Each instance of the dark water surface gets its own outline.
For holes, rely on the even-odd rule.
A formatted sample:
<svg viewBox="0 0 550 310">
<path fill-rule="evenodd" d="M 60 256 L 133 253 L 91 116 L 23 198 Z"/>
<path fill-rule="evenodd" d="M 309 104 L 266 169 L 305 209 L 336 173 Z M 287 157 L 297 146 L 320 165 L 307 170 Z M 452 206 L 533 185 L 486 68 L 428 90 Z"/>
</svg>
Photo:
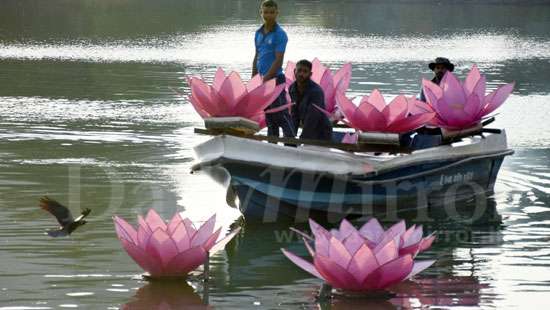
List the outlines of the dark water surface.
<svg viewBox="0 0 550 310">
<path fill-rule="evenodd" d="M 224 226 L 234 225 L 240 214 L 225 204 L 225 191 L 206 176 L 188 174 L 193 158 L 192 147 L 206 138 L 192 133 L 202 122 L 188 103 L 168 89 L 173 86 L 188 92 L 183 76 L 196 73 L 210 78 L 218 66 L 239 71 L 247 78 L 253 54 L 253 32 L 259 24 L 256 1 L 96 0 L 3 1 L 0 6 L 0 309 L 56 309 L 61 308 L 116 309 L 126 304 L 133 309 L 154 309 L 164 303 L 173 309 L 202 308 L 206 299 L 213 308 L 295 308 L 348 309 L 352 307 L 375 309 L 469 307 L 542 309 L 547 304 L 550 281 L 550 196 L 550 125 L 550 5 L 505 2 L 404 1 L 393 4 L 370 1 L 281 1 L 281 22 L 290 37 L 286 60 L 317 57 L 334 69 L 349 61 L 353 63 L 352 95 L 365 94 L 378 87 L 387 96 L 417 93 L 421 77 L 430 77 L 426 62 L 444 54 L 457 64 L 456 72 L 462 78 L 474 62 L 478 64 L 492 87 L 515 80 L 518 87 L 499 112 L 495 127 L 506 128 L 514 156 L 506 158 L 492 197 L 486 201 L 483 216 L 473 221 L 452 221 L 436 210 L 425 224 L 428 231 L 438 230 L 439 238 L 423 258 L 437 258 L 437 263 L 417 278 L 396 288 L 397 296 L 389 301 L 337 295 L 331 303 L 318 303 L 314 297 L 321 284 L 283 258 L 278 248 L 285 247 L 305 256 L 305 250 L 294 235 L 288 235 L 288 225 L 244 225 L 242 234 L 213 260 L 212 280 L 207 288 L 192 276 L 187 286 L 141 282 L 139 268 L 126 255 L 115 236 L 111 215 L 116 213 L 132 221 L 151 206 L 167 217 L 179 210 L 200 221 L 216 211 Z M 43 235 L 44 229 L 55 226 L 55 221 L 37 208 L 37 200 L 43 193 L 69 203 L 74 213 L 82 206 L 94 209 L 89 223 L 68 239 L 49 239 Z M 470 204 L 457 206 L 468 218 Z"/>
</svg>

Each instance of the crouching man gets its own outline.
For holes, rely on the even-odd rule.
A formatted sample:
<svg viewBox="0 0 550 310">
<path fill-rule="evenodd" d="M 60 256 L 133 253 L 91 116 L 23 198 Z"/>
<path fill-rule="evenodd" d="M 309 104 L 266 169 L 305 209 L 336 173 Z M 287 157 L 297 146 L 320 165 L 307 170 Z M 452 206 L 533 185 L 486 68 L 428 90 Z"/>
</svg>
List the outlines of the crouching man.
<svg viewBox="0 0 550 310">
<path fill-rule="evenodd" d="M 331 141 L 332 135 L 332 125 L 328 117 L 315 106 L 324 109 L 324 94 L 322 88 L 317 84 L 311 80 L 312 71 L 312 63 L 307 60 L 300 60 L 296 65 L 294 73 L 295 75 L 295 82 L 289 88 L 289 94 L 294 105 L 292 107 L 292 116 L 294 127 L 297 130 L 300 126 L 302 130 L 300 138 L 305 139 L 311 139 Z"/>
</svg>

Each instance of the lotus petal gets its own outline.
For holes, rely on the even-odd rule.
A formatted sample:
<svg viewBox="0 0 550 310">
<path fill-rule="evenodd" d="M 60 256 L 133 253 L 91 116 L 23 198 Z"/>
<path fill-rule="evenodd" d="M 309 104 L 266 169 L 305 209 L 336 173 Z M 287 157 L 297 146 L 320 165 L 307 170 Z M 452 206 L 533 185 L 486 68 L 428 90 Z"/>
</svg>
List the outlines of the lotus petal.
<svg viewBox="0 0 550 310">
<path fill-rule="evenodd" d="M 144 270 L 148 271 L 152 274 L 158 274 L 162 273 L 161 265 L 157 264 L 151 261 L 148 254 L 144 250 L 137 246 L 125 240 L 121 240 L 121 244 L 131 258 Z"/>
<path fill-rule="evenodd" d="M 186 274 L 195 269 L 206 261 L 207 257 L 207 252 L 201 246 L 197 246 L 180 253 L 174 257 L 166 266 L 166 270 L 168 270 L 170 275 L 182 275 Z"/>
<path fill-rule="evenodd" d="M 334 102 L 335 88 L 333 83 L 333 77 L 330 71 L 326 70 L 321 78 L 319 82 L 319 84 L 323 90 L 325 100 L 324 104 L 324 108 L 328 110 L 329 112 L 333 112 L 334 108 Z"/>
<path fill-rule="evenodd" d="M 314 276 L 322 280 L 325 280 L 317 270 L 316 270 L 314 265 L 307 261 L 286 250 L 282 248 L 281 249 L 281 250 L 286 257 L 299 267 L 308 272 Z"/>
<path fill-rule="evenodd" d="M 313 257 L 316 255 L 315 252 L 315 251 L 311 246 L 306 238 L 302 238 L 303 241 L 305 246 L 306 246 L 306 250 L 307 249 L 309 254 Z"/>
<path fill-rule="evenodd" d="M 149 243 L 153 247 L 155 247 L 157 251 L 160 255 L 163 265 L 166 265 L 172 258 L 178 254 L 178 248 L 176 244 L 172 238 L 163 230 L 157 229 L 153 234 Z"/>
<path fill-rule="evenodd" d="M 209 251 L 215 244 L 219 236 L 221 231 L 221 227 L 220 227 L 211 235 L 203 245 L 203 248 L 207 251 Z"/>
<path fill-rule="evenodd" d="M 394 121 L 402 119 L 406 117 L 409 112 L 409 103 L 404 95 L 399 95 L 392 100 L 388 105 L 384 107 L 382 111 L 384 115 L 387 120 L 387 123 L 391 125 Z"/>
<path fill-rule="evenodd" d="M 145 221 L 150 229 L 150 230 L 154 232 L 155 230 L 159 228 L 163 230 L 167 230 L 167 227 L 165 222 L 164 221 L 158 214 L 154 209 L 150 209 L 147 214 L 145 218 Z"/>
<path fill-rule="evenodd" d="M 482 77 L 477 66 L 474 64 L 471 69 L 466 78 L 464 82 L 463 88 L 466 96 L 470 96 L 472 93 L 476 93 L 480 97 L 485 95 L 485 89 L 481 90 L 482 89 L 477 89 L 482 92 L 480 93 L 473 91 L 478 87 L 480 79 L 482 79 Z M 482 84 L 485 85 L 485 83 Z"/>
<path fill-rule="evenodd" d="M 459 104 L 463 104 L 466 100 L 466 96 L 465 95 L 464 90 L 460 82 L 452 72 L 448 71 L 443 77 L 439 85 L 443 91 L 443 99 L 450 104 L 455 105 Z"/>
<path fill-rule="evenodd" d="M 374 254 L 378 263 L 378 265 L 382 265 L 397 258 L 399 254 L 398 250 L 398 246 L 396 244 L 392 239 L 391 241 L 386 243 L 379 247 L 378 246 L 373 249 Z"/>
<path fill-rule="evenodd" d="M 185 250 L 189 248 L 190 246 L 190 237 L 185 226 L 182 221 L 177 227 L 176 227 L 172 233 L 171 237 L 174 241 L 176 243 L 177 247 L 180 252 Z"/>
<path fill-rule="evenodd" d="M 349 120 L 353 119 L 354 114 L 357 107 L 353 103 L 353 102 L 346 97 L 343 93 L 338 93 L 336 96 L 336 100 L 337 104 L 344 115 L 345 118 Z"/>
<path fill-rule="evenodd" d="M 214 254 L 219 251 L 224 249 L 227 243 L 233 239 L 240 231 L 240 228 L 237 228 L 232 232 L 227 235 L 216 243 L 209 251 L 211 255 Z"/>
<path fill-rule="evenodd" d="M 352 67 L 351 63 L 346 63 L 335 73 L 333 78 L 336 91 L 345 92 L 348 88 L 351 80 L 352 72 Z"/>
<path fill-rule="evenodd" d="M 344 268 L 347 268 L 352 258 L 350 254 L 342 243 L 337 238 L 333 237 L 329 240 L 329 258 L 334 262 L 335 262 Z"/>
<path fill-rule="evenodd" d="M 384 230 L 376 218 L 371 218 L 369 221 L 360 228 L 359 233 L 368 240 L 372 242 L 373 243 L 377 244 L 381 241 L 382 237 L 384 234 Z"/>
<path fill-rule="evenodd" d="M 193 247 L 204 244 L 212 234 L 214 230 L 216 217 L 215 218 L 215 214 L 211 217 L 203 224 L 192 238 L 191 241 L 191 247 Z"/>
<path fill-rule="evenodd" d="M 226 76 L 224 70 L 220 67 L 218 67 L 216 72 L 214 76 L 213 84 L 212 86 L 215 91 L 219 92 L 222 87 L 222 85 L 224 82 L 226 78 Z"/>
<path fill-rule="evenodd" d="M 408 229 L 407 229 L 405 233 L 402 234 L 402 243 L 403 247 L 407 247 L 418 243 L 422 240 L 422 236 L 423 230 L 421 225 L 417 227 L 415 226 L 417 225 L 413 225 Z"/>
<path fill-rule="evenodd" d="M 322 277 L 333 286 L 337 288 L 352 289 L 357 289 L 359 285 L 353 276 L 344 268 L 339 264 L 323 256 L 316 256 L 314 260 L 314 265 Z"/>
<path fill-rule="evenodd" d="M 206 111 L 211 115 L 216 115 L 220 113 L 220 109 L 218 107 L 220 104 L 220 102 L 215 100 L 213 96 L 214 93 L 210 87 L 200 79 L 192 78 L 190 80 L 190 84 L 192 96 L 196 99 L 195 103 L 199 109 Z"/>
<path fill-rule="evenodd" d="M 355 228 L 348 220 L 344 219 L 343 219 L 341 223 L 339 228 L 340 236 L 339 240 L 342 241 L 346 238 L 352 234 L 357 232 L 357 230 Z"/>
<path fill-rule="evenodd" d="M 357 231 L 353 231 L 348 237 L 343 240 L 343 243 L 348 252 L 352 255 L 354 255 L 360 247 L 366 244 L 364 239 Z"/>
<path fill-rule="evenodd" d="M 384 98 L 378 89 L 374 89 L 369 97 L 367 97 L 367 102 L 371 104 L 373 106 L 380 112 L 382 112 L 386 106 L 386 103 Z"/>
<path fill-rule="evenodd" d="M 436 114 L 434 113 L 421 113 L 423 114 L 412 115 L 404 119 L 400 122 L 395 122 L 387 128 L 387 132 L 400 133 L 404 133 L 412 131 L 421 127 L 431 122 L 434 118 Z"/>
<path fill-rule="evenodd" d="M 421 272 L 429 267 L 435 263 L 435 260 L 427 260 L 425 261 L 415 261 L 412 268 L 411 272 L 407 275 L 406 279 L 409 279 L 413 277 L 417 274 Z"/>
<path fill-rule="evenodd" d="M 319 84 L 325 74 L 326 71 L 328 71 L 326 67 L 320 63 L 319 59 L 315 58 L 314 58 L 312 62 L 312 74 L 311 79 Z M 332 75 L 330 72 L 328 74 Z"/>
<path fill-rule="evenodd" d="M 474 94 L 470 95 L 468 98 L 464 107 L 464 111 L 467 117 L 467 118 L 464 119 L 464 126 L 477 122 L 477 114 L 478 116 L 481 110 L 481 100 L 478 96 L 478 95 L 474 93 Z"/>
<path fill-rule="evenodd" d="M 230 111 L 229 112 L 233 110 L 238 102 L 247 94 L 246 88 L 241 79 L 240 75 L 236 72 L 232 72 L 225 80 L 222 85 L 219 91 L 219 94 L 227 104 L 224 108 Z"/>
<path fill-rule="evenodd" d="M 364 131 L 384 131 L 387 126 L 387 122 L 385 117 L 383 113 L 379 111 L 376 107 L 372 105 L 368 102 L 364 102 L 359 105 L 354 114 L 352 119 L 349 120 L 355 128 Z"/>
<path fill-rule="evenodd" d="M 482 116 L 488 115 L 498 108 L 509 96 L 513 90 L 514 86 L 515 86 L 515 82 L 513 82 L 500 87 L 488 95 L 487 96 L 485 101 L 487 103 L 484 109 L 483 108 Z"/>
<path fill-rule="evenodd" d="M 148 244 L 149 240 L 150 239 L 152 235 L 152 231 L 150 230 L 148 226 L 145 226 L 139 225 L 137 233 L 137 238 L 138 242 L 137 244 L 141 249 L 145 250 L 145 245 Z"/>
<path fill-rule="evenodd" d="M 421 241 L 421 244 L 419 250 L 421 252 L 430 248 L 432 244 L 436 237 L 435 234 L 431 234 L 431 235 L 425 238 Z"/>
<path fill-rule="evenodd" d="M 185 218 L 184 220 L 183 218 L 183 223 L 186 229 L 187 233 L 187 234 L 189 237 L 189 239 L 193 238 L 197 231 L 193 223 L 187 218 Z"/>
<path fill-rule="evenodd" d="M 123 219 L 117 216 L 114 216 L 115 228 L 118 237 L 126 240 L 133 243 L 133 244 L 137 244 L 138 240 L 137 239 L 137 233 L 135 229 Z"/>
<path fill-rule="evenodd" d="M 388 287 L 402 281 L 406 279 L 411 272 L 413 268 L 413 259 L 411 255 L 406 255 L 397 258 L 379 267 L 376 271 L 380 276 L 379 282 L 377 286 L 380 288 Z"/>
<path fill-rule="evenodd" d="M 367 245 L 363 244 L 355 254 L 352 259 L 349 266 L 349 272 L 354 276 L 358 283 L 362 283 L 370 273 L 371 273 L 379 267 L 379 265 L 373 253 Z"/>
<path fill-rule="evenodd" d="M 183 223 L 183 220 L 179 212 L 176 212 L 172 218 L 171 219 L 167 226 L 167 231 L 169 235 L 173 235 L 172 234 L 179 225 Z"/>
</svg>

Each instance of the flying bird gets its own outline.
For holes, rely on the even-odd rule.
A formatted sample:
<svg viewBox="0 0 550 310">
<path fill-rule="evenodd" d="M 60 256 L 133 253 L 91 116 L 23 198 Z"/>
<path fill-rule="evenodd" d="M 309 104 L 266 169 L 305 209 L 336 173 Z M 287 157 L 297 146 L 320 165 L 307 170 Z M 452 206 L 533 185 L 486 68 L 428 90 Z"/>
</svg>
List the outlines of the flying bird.
<svg viewBox="0 0 550 310">
<path fill-rule="evenodd" d="M 69 209 L 58 202 L 46 196 L 45 196 L 40 199 L 40 208 L 52 214 L 57 220 L 61 226 L 55 230 L 48 230 L 47 234 L 52 237 L 60 237 L 69 235 L 80 226 L 86 224 L 84 218 L 90 214 L 91 210 L 87 208 L 81 211 L 81 215 L 74 219 Z"/>
</svg>

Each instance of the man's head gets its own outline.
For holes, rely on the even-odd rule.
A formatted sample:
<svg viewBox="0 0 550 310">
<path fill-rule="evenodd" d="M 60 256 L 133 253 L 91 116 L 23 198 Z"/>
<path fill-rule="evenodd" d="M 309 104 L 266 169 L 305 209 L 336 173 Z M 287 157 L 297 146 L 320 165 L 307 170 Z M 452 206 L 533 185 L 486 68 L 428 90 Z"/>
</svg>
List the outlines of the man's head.
<svg viewBox="0 0 550 310">
<path fill-rule="evenodd" d="M 439 79 L 441 79 L 447 71 L 453 72 L 454 68 L 454 64 L 451 63 L 448 58 L 442 57 L 437 57 L 434 62 L 429 63 L 429 68 L 434 72 L 435 76 Z"/>
<path fill-rule="evenodd" d="M 266 24 L 271 24 L 275 23 L 279 12 L 277 3 L 273 0 L 263 0 L 260 6 L 260 14 L 262 18 Z"/>
<path fill-rule="evenodd" d="M 303 83 L 307 81 L 311 78 L 312 72 L 312 63 L 309 61 L 304 59 L 299 61 L 298 61 L 294 70 L 295 80 L 299 83 Z"/>
</svg>

